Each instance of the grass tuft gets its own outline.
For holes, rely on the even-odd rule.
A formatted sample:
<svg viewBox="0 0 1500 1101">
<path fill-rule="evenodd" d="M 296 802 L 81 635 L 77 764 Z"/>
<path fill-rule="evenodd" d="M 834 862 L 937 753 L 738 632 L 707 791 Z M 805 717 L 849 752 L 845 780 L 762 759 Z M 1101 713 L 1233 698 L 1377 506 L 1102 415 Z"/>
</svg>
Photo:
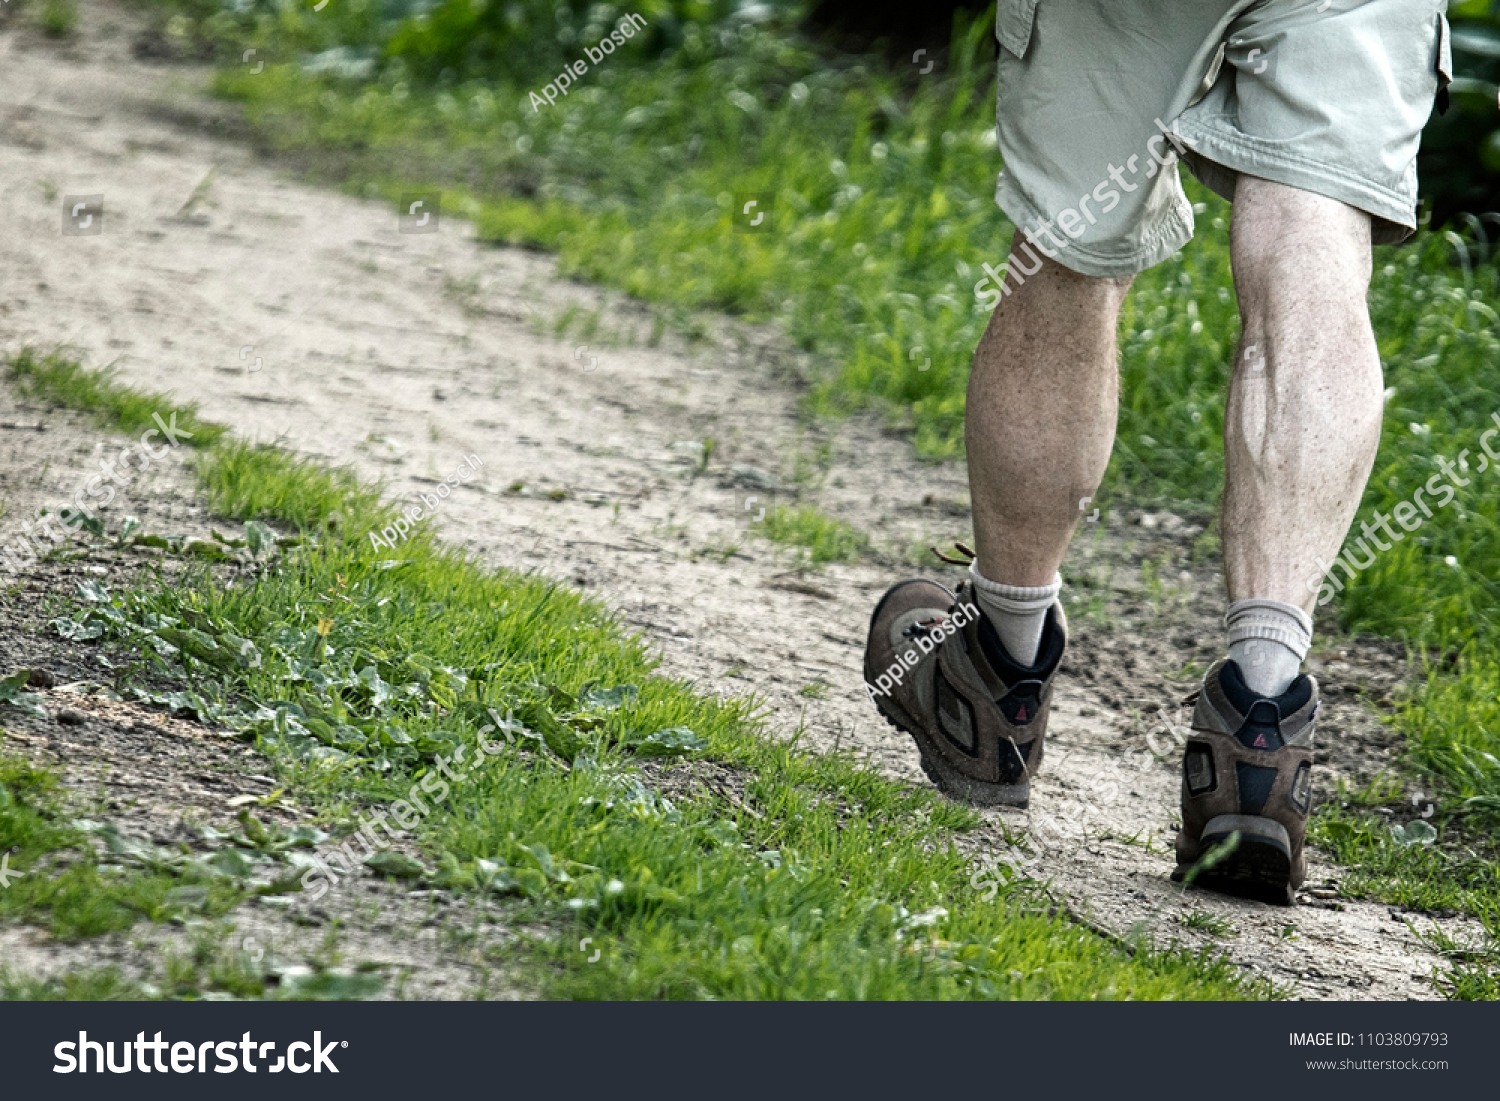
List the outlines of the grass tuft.
<svg viewBox="0 0 1500 1101">
<path fill-rule="evenodd" d="M 764 536 L 774 542 L 797 548 L 809 564 L 856 561 L 868 546 L 866 538 L 845 522 L 826 516 L 811 505 L 795 506 L 779 506 L 770 511 L 758 528 Z"/>
<path fill-rule="evenodd" d="M 88 368 L 61 352 L 42 354 L 29 347 L 21 350 L 7 362 L 7 374 L 24 396 L 50 401 L 62 406 L 92 413 L 99 424 L 129 433 L 158 428 L 156 416 L 177 425 L 184 437 L 191 433 L 191 444 L 199 448 L 210 446 L 226 435 L 226 427 L 199 418 L 196 404 L 179 405 L 168 395 L 148 392 L 119 384 L 110 370 Z"/>
</svg>

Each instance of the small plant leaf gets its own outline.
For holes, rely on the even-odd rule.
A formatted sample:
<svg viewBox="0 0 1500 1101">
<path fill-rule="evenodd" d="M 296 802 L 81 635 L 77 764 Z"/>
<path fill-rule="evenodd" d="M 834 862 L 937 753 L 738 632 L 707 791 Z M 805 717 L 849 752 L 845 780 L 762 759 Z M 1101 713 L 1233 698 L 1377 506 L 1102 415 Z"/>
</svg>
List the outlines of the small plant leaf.
<svg viewBox="0 0 1500 1101">
<path fill-rule="evenodd" d="M 261 553 L 277 543 L 274 531 L 263 522 L 252 520 L 245 523 L 245 543 L 253 556 L 259 557 Z"/>
<path fill-rule="evenodd" d="M 383 851 L 373 854 L 364 861 L 365 865 L 379 874 L 389 878 L 402 879 L 417 879 L 429 873 L 427 868 L 419 861 L 407 855 L 390 851 Z"/>
</svg>

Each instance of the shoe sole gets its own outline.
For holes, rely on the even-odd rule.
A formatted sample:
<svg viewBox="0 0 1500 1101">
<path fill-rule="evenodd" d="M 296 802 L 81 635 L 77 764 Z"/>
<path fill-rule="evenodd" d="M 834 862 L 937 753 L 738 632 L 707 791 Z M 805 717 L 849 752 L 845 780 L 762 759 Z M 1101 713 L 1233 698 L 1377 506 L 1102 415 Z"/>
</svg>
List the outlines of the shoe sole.
<svg viewBox="0 0 1500 1101">
<path fill-rule="evenodd" d="M 948 765 L 943 759 L 927 749 L 924 738 L 885 710 L 878 702 L 876 707 L 891 727 L 912 737 L 919 751 L 921 767 L 930 781 L 947 797 L 978 806 L 1003 806 L 1026 810 L 1029 803 L 1029 781 L 1012 784 L 991 783 L 977 780 Z"/>
<path fill-rule="evenodd" d="M 1207 822 L 1199 841 L 1199 852 L 1204 853 L 1238 833 L 1239 841 L 1235 849 L 1213 866 L 1201 869 L 1193 879 L 1192 885 L 1222 893 L 1286 906 L 1295 905 L 1295 891 L 1291 882 L 1293 864 L 1289 837 L 1285 828 L 1273 819 L 1247 815 L 1220 815 Z M 1173 882 L 1183 882 L 1194 866 L 1179 864 L 1170 876 Z"/>
</svg>

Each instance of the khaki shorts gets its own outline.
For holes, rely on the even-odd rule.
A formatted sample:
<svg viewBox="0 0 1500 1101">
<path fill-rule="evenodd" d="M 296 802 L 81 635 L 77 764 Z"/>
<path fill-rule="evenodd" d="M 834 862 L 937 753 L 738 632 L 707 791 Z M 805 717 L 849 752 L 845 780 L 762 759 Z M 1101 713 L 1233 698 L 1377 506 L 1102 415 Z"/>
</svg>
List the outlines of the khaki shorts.
<svg viewBox="0 0 1500 1101">
<path fill-rule="evenodd" d="M 1136 273 L 1172 255 L 1190 240 L 1195 223 L 1175 166 L 1179 156 L 1205 185 L 1230 200 L 1240 172 L 1320 194 L 1370 213 L 1375 244 L 1403 241 L 1416 226 L 1416 156 L 1422 129 L 1452 72 L 1444 0 L 998 0 L 998 143 L 1004 162 L 995 201 L 1036 245 L 1076 271 L 1101 277 Z"/>
</svg>

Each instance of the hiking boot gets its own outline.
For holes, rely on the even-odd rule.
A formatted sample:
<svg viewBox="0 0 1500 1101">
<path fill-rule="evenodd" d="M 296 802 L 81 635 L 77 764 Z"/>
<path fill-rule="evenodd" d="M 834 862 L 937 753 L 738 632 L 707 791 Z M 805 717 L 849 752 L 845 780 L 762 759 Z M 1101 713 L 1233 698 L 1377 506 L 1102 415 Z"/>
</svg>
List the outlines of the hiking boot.
<svg viewBox="0 0 1500 1101">
<path fill-rule="evenodd" d="M 1320 700 L 1315 679 L 1300 674 L 1283 695 L 1270 700 L 1251 692 L 1237 663 L 1226 659 L 1208 670 L 1196 703 L 1183 762 L 1182 827 L 1176 842 L 1177 866 L 1171 879 L 1183 882 L 1205 856 L 1209 857 L 1192 877 L 1192 883 L 1227 893 L 1291 906 L 1306 873 L 1303 845 L 1310 802 L 1314 723 Z M 1228 842 L 1237 833 L 1238 839 L 1215 859 L 1209 851 Z"/>
<path fill-rule="evenodd" d="M 1066 644 L 1066 622 L 1060 602 L 1049 609 L 1035 666 L 1023 668 L 1009 658 L 991 624 L 974 602 L 971 584 L 966 581 L 955 594 L 927 580 L 909 580 L 890 589 L 873 612 L 865 657 L 866 688 L 873 702 L 891 725 L 912 735 L 919 749 L 924 773 L 946 795 L 981 805 L 1027 806 L 1030 781 L 1041 765 L 1053 680 Z"/>
</svg>

